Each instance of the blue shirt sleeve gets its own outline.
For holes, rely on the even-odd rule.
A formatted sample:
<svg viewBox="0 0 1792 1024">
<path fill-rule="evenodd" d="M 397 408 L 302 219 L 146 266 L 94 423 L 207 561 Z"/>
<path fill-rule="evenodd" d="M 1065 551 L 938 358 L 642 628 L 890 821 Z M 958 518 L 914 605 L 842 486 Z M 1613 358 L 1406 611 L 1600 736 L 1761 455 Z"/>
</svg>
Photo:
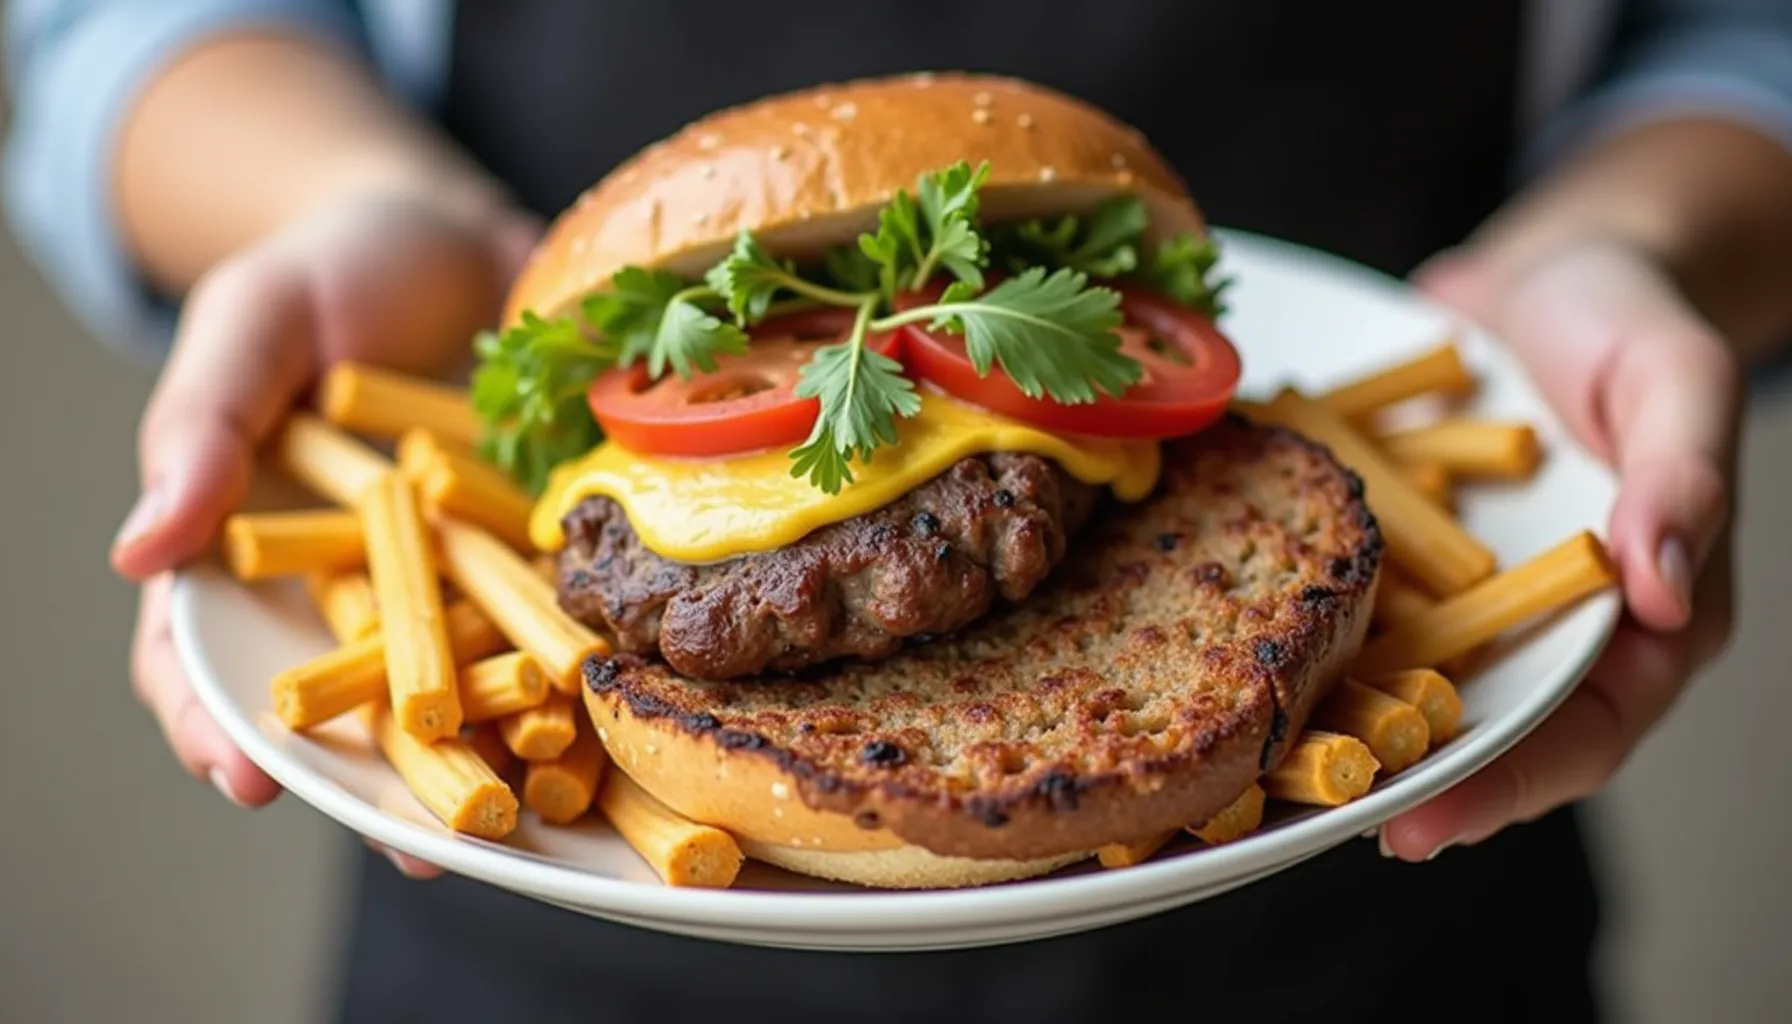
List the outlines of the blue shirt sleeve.
<svg viewBox="0 0 1792 1024">
<path fill-rule="evenodd" d="M 1601 136 L 1646 121 L 1690 114 L 1727 118 L 1750 125 L 1792 149 L 1792 4 L 1784 0 L 1627 0 L 1619 5 L 1618 18 L 1587 90 L 1543 124 L 1524 154 L 1522 169 L 1528 177 L 1569 151 Z"/>
<path fill-rule="evenodd" d="M 5 210 L 12 230 L 46 279 L 90 332 L 126 355 L 149 364 L 161 360 L 171 335 L 175 309 L 149 291 L 121 244 L 109 183 L 120 120 L 142 87 L 165 63 L 212 33 L 249 26 L 304 32 L 361 50 L 367 43 L 353 0 L 10 0 L 3 6 L 7 84 L 14 105 L 2 166 Z"/>
<path fill-rule="evenodd" d="M 1631 0 L 1622 5 L 1609 47 L 1587 91 L 1544 125 L 1524 154 L 1523 176 L 1535 175 L 1566 153 L 1620 129 L 1648 121 L 1691 114 L 1728 119 L 1751 126 L 1792 150 L 1792 4 L 1784 0 Z M 1787 339 L 1775 360 L 1756 369 L 1752 385 L 1758 390 L 1783 391 L 1792 381 L 1792 339 Z"/>
</svg>

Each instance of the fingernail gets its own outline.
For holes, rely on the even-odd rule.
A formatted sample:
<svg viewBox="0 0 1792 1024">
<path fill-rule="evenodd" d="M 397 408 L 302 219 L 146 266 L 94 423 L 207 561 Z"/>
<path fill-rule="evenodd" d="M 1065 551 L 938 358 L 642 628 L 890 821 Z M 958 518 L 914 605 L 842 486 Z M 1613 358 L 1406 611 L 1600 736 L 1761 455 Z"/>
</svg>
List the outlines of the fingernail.
<svg viewBox="0 0 1792 1024">
<path fill-rule="evenodd" d="M 1668 536 L 1661 542 L 1658 554 L 1658 569 L 1665 582 L 1674 590 L 1677 599 L 1683 607 L 1690 607 L 1693 575 L 1689 554 L 1685 545 L 1677 536 Z"/>
<path fill-rule="evenodd" d="M 1387 837 L 1384 833 L 1380 835 L 1378 845 L 1380 853 L 1382 857 L 1391 859 L 1397 857 L 1388 841 Z"/>
<path fill-rule="evenodd" d="M 1424 859 L 1426 863 L 1436 859 L 1440 854 L 1454 845 L 1454 841 L 1447 841 L 1434 848 Z"/>
<path fill-rule="evenodd" d="M 1360 834 L 1360 838 L 1367 839 L 1377 837 L 1380 833 L 1379 828 L 1370 828 Z"/>
<path fill-rule="evenodd" d="M 228 775 L 222 766 L 213 765 L 208 773 L 209 779 L 214 788 L 233 804 L 239 807 L 246 806 L 233 790 Z"/>
<path fill-rule="evenodd" d="M 114 541 L 114 549 L 126 548 L 155 528 L 166 513 L 169 502 L 167 497 L 169 489 L 164 478 L 158 478 L 139 498 L 123 522 Z"/>
</svg>

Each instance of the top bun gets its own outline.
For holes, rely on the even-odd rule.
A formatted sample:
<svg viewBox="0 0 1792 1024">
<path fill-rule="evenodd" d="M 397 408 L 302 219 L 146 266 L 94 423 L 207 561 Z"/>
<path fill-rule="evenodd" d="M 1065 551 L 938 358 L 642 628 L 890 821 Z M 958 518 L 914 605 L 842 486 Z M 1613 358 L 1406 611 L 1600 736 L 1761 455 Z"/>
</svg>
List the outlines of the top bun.
<svg viewBox="0 0 1792 1024">
<path fill-rule="evenodd" d="M 1121 193 L 1135 194 L 1148 205 L 1147 241 L 1205 229 L 1204 219 L 1176 175 L 1139 132 L 1091 105 L 1034 84 L 1006 77 L 924 73 L 808 88 L 717 112 L 646 148 L 591 187 L 555 220 L 513 286 L 503 313 L 506 324 L 517 322 L 526 309 L 548 318 L 564 314 L 624 266 L 662 267 L 693 278 L 725 255 L 741 228 L 752 230 L 769 252 L 800 260 L 875 228 L 876 211 L 898 190 L 914 190 L 918 177 L 961 161 L 991 165 L 979 200 L 985 220 L 1035 217 L 1082 209 Z"/>
</svg>

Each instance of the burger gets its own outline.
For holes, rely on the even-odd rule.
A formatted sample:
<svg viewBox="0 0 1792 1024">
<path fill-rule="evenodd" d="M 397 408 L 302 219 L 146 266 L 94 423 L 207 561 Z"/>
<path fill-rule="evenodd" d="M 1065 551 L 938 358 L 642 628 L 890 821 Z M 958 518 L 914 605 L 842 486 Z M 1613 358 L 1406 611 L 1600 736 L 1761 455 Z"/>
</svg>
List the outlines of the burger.
<svg viewBox="0 0 1792 1024">
<path fill-rule="evenodd" d="M 532 541 L 552 557 L 561 607 L 611 640 L 612 652 L 586 663 L 583 701 L 614 765 L 678 813 L 731 832 L 751 857 L 805 874 L 878 887 L 953 887 L 1021 879 L 1212 817 L 1274 767 L 1363 640 L 1382 550 L 1359 480 L 1309 440 L 1233 412 L 1241 355 L 1224 330 L 1227 288 L 1214 239 L 1183 182 L 1139 132 L 1077 99 L 1023 81 L 970 74 L 919 74 L 819 86 L 716 112 L 651 145 L 598 181 L 552 223 L 509 295 L 501 328 L 478 339 L 473 401 L 489 427 L 484 451 L 533 493 Z"/>
</svg>

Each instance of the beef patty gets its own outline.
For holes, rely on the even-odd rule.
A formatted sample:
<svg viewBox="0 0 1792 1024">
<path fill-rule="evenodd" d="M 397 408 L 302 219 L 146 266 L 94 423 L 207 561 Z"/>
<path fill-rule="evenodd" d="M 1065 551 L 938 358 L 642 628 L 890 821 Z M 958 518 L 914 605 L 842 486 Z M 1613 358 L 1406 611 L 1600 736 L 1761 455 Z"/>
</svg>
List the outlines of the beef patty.
<svg viewBox="0 0 1792 1024">
<path fill-rule="evenodd" d="M 793 671 L 846 656 L 875 660 L 893 654 L 911 637 L 951 632 L 987 613 L 999 598 L 1018 602 L 1040 584 L 1065 554 L 1068 541 L 1088 519 L 1099 490 L 1072 478 L 1051 460 L 1027 454 L 999 453 L 966 458 L 897 501 L 866 514 L 815 530 L 789 547 L 701 565 L 673 562 L 644 547 L 619 504 L 605 497 L 586 498 L 563 521 L 566 543 L 557 559 L 560 605 L 583 622 L 613 635 L 619 651 L 640 655 L 657 651 L 674 670 L 693 678 L 724 679 L 770 671 Z"/>
</svg>

